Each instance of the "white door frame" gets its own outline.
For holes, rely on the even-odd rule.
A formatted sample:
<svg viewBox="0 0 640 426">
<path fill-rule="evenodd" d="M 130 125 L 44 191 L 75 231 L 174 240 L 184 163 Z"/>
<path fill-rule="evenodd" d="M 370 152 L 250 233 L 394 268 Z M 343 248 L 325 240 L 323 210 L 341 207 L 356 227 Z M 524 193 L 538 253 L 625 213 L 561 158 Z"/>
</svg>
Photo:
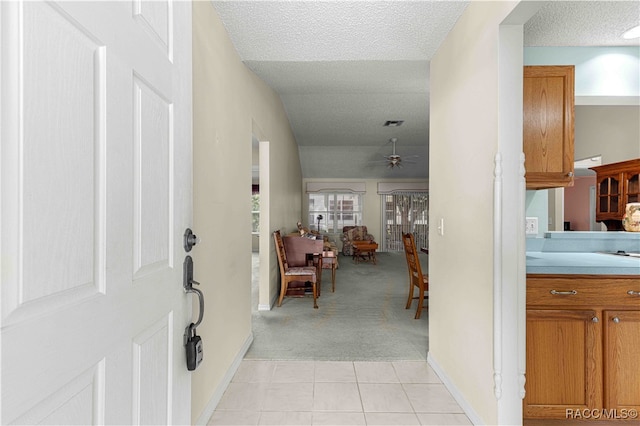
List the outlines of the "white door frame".
<svg viewBox="0 0 640 426">
<path fill-rule="evenodd" d="M 493 285 L 494 301 L 494 340 L 493 361 L 494 395 L 498 402 L 498 424 L 522 424 L 522 401 L 524 394 L 526 363 L 526 261 L 525 208 L 526 187 L 522 139 L 523 119 L 522 109 L 523 101 L 523 64 L 524 45 L 523 26 L 537 11 L 542 5 L 538 2 L 521 2 L 501 24 L 499 30 L 499 112 L 498 151 L 495 157 L 494 182 L 494 281 Z"/>
</svg>

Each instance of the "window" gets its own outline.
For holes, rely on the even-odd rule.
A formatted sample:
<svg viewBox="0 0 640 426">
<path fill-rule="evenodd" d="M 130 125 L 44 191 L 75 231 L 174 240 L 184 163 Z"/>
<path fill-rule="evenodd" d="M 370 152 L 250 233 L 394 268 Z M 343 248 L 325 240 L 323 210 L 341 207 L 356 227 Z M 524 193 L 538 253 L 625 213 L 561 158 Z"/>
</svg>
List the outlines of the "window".
<svg viewBox="0 0 640 426">
<path fill-rule="evenodd" d="M 383 217 L 383 226 L 385 231 L 382 240 L 382 251 L 399 251 L 403 250 L 402 233 L 410 232 L 414 234 L 415 241 L 417 247 L 428 247 L 428 193 L 422 192 L 406 192 L 402 193 L 398 192 L 393 194 L 385 194 L 381 195 L 382 199 Z"/>
<path fill-rule="evenodd" d="M 319 232 L 336 233 L 341 233 L 344 226 L 353 226 L 362 224 L 362 195 L 351 193 L 312 193 L 308 194 L 308 213 L 309 211 L 308 222 L 311 230 L 318 230 L 319 225 Z M 318 215 L 322 215 L 322 219 L 318 221 Z"/>
<path fill-rule="evenodd" d="M 255 192 L 252 195 L 252 212 L 251 210 L 252 218 L 252 233 L 258 234 L 260 230 L 259 226 L 260 218 L 260 210 L 259 193 Z"/>
</svg>

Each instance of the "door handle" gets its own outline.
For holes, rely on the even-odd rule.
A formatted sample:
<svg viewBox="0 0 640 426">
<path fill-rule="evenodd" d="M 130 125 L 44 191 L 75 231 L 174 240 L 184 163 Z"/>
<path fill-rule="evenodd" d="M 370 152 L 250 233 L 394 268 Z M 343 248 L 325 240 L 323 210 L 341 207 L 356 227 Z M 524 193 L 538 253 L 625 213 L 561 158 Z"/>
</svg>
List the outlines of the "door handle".
<svg viewBox="0 0 640 426">
<path fill-rule="evenodd" d="M 203 343 L 201 337 L 196 334 L 196 329 L 202 322 L 204 311 L 204 299 L 202 291 L 193 287 L 194 284 L 198 285 L 199 283 L 193 279 L 193 261 L 190 255 L 186 255 L 183 265 L 183 286 L 185 293 L 193 293 L 198 296 L 199 306 L 198 320 L 186 327 L 183 337 L 183 345 L 186 350 L 186 356 L 187 370 L 192 371 L 199 366 L 203 359 Z M 185 233 L 185 248 L 186 250 L 187 235 Z M 195 236 L 193 236 L 193 245 L 195 245 Z"/>
<path fill-rule="evenodd" d="M 186 293 L 194 293 L 198 295 L 199 303 L 199 312 L 198 319 L 193 325 L 192 323 L 193 328 L 197 328 L 200 324 L 202 322 L 204 310 L 204 299 L 203 294 L 199 289 L 193 288 L 191 288 L 186 290 L 185 289 Z"/>
<path fill-rule="evenodd" d="M 194 323 L 188 326 L 185 331 L 185 340 L 189 334 L 190 329 L 193 328 L 194 329 L 198 327 L 202 321 L 204 312 L 204 297 L 202 291 L 193 287 L 194 284 L 199 285 L 199 283 L 193 279 L 193 259 L 189 255 L 185 257 L 183 265 L 183 286 L 186 293 L 193 293 L 197 295 L 199 300 L 199 309 L 198 320 Z"/>
<path fill-rule="evenodd" d="M 550 294 L 555 295 L 573 295 L 577 294 L 577 291 L 575 290 L 564 291 L 560 291 L 553 289 L 550 292 Z"/>
</svg>

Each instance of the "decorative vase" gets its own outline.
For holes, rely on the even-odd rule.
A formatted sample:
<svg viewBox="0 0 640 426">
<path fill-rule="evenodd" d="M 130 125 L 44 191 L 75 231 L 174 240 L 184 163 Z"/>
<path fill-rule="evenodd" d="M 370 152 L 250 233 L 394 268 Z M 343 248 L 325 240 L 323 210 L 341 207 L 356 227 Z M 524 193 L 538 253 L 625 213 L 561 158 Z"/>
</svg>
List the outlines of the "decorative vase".
<svg viewBox="0 0 640 426">
<path fill-rule="evenodd" d="M 625 213 L 623 217 L 622 222 L 624 229 L 629 232 L 640 232 L 640 203 L 627 203 L 626 206 Z"/>
</svg>

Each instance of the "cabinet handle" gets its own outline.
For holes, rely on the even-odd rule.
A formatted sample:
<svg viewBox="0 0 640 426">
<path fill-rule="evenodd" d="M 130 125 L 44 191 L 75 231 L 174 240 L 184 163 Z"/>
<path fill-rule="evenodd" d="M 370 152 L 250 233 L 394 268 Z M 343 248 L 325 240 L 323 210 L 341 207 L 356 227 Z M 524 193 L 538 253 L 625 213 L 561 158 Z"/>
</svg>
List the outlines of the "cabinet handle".
<svg viewBox="0 0 640 426">
<path fill-rule="evenodd" d="M 572 177 L 574 176 L 574 172 L 568 172 L 567 175 L 567 177 Z"/>
<path fill-rule="evenodd" d="M 617 324 L 617 323 L 621 322 L 620 321 L 619 317 L 614 317 L 613 316 L 612 321 Z"/>
<path fill-rule="evenodd" d="M 576 290 L 564 291 L 558 291 L 554 289 L 553 289 L 549 292 L 553 295 L 573 295 L 577 294 L 577 292 Z"/>
<path fill-rule="evenodd" d="M 594 323 L 598 323 L 599 321 L 598 317 L 595 316 L 590 320 Z"/>
<path fill-rule="evenodd" d="M 626 293 L 632 296 L 640 296 L 640 291 L 639 291 L 630 290 Z"/>
</svg>

